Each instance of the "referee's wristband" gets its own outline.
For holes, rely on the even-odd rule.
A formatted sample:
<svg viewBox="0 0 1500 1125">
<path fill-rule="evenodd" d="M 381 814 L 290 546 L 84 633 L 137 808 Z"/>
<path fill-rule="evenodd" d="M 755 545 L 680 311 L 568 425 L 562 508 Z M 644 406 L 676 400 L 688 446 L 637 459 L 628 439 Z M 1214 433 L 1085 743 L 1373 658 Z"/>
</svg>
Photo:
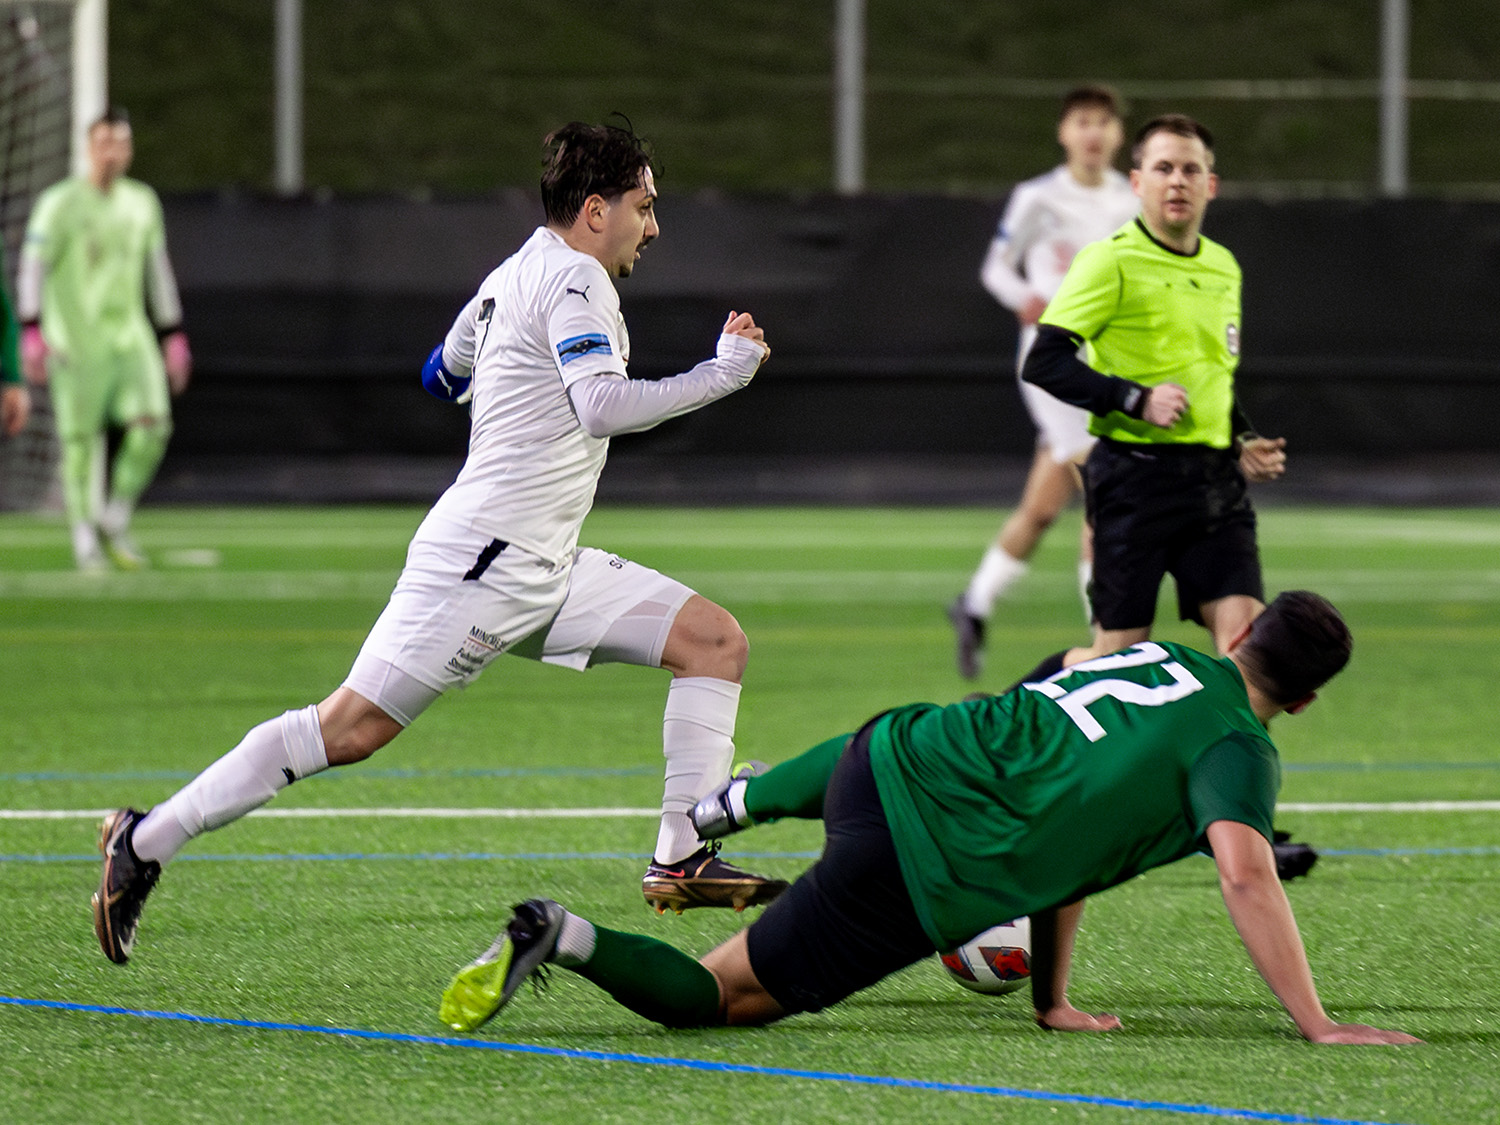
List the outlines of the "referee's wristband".
<svg viewBox="0 0 1500 1125">
<path fill-rule="evenodd" d="M 1130 380 L 1120 379 L 1126 388 L 1119 406 L 1119 411 L 1129 417 L 1136 419 L 1142 419 L 1151 388 L 1145 387 Z"/>
</svg>

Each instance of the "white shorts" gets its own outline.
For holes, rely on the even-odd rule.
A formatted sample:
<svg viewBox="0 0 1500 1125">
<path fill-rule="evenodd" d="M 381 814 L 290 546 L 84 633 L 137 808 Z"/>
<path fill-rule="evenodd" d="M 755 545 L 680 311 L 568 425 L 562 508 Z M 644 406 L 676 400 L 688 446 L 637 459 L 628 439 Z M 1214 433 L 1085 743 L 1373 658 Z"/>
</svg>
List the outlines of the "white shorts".
<svg viewBox="0 0 1500 1125">
<path fill-rule="evenodd" d="M 391 598 L 370 632 L 344 684 L 405 726 L 447 689 L 467 686 L 498 656 L 505 652 L 581 670 L 595 663 L 616 662 L 658 667 L 672 621 L 694 591 L 661 573 L 595 548 L 578 548 L 570 560 L 555 565 L 510 545 L 496 551 L 496 543 L 463 526 L 429 518 L 417 532 Z"/>
<path fill-rule="evenodd" d="M 1062 464 L 1077 461 L 1092 448 L 1097 439 L 1088 429 L 1090 414 L 1085 410 L 1062 401 L 1045 391 L 1020 379 L 1019 373 L 1036 334 L 1035 325 L 1026 325 L 1021 330 L 1017 367 L 1018 384 L 1023 401 L 1038 431 L 1038 445 L 1046 448 L 1055 462 Z"/>
</svg>

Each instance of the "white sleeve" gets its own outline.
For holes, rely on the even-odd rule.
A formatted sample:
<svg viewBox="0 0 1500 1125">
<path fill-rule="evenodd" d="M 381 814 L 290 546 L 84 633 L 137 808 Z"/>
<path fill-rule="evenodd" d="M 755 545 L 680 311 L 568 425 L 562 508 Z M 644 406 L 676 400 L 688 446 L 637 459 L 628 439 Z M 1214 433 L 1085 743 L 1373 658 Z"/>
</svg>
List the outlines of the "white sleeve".
<svg viewBox="0 0 1500 1125">
<path fill-rule="evenodd" d="M 1020 267 L 1034 234 L 1033 230 L 1035 209 L 1032 205 L 1033 191 L 1027 184 L 1022 184 L 1013 191 L 981 269 L 980 278 L 983 285 L 1000 304 L 1013 311 L 1019 310 L 1029 299 L 1039 294 L 1020 273 Z"/>
<path fill-rule="evenodd" d="M 476 294 L 460 312 L 444 341 L 442 360 L 444 366 L 451 374 L 470 378 L 476 357 L 478 341 L 478 328 L 481 316 L 487 321 L 494 313 L 494 301 Z"/>
<path fill-rule="evenodd" d="M 45 264 L 40 254 L 32 246 L 25 246 L 21 252 L 17 281 L 17 317 L 22 323 L 38 321 L 41 315 L 42 291 L 46 271 Z"/>
<path fill-rule="evenodd" d="M 175 329 L 181 326 L 183 317 L 179 294 L 173 270 L 164 244 L 156 247 L 148 257 L 146 282 L 149 306 L 153 323 L 159 329 Z"/>
<path fill-rule="evenodd" d="M 623 377 L 627 374 L 628 345 L 617 292 L 598 264 L 591 260 L 557 277 L 553 283 L 555 296 L 546 316 L 546 331 L 553 359 L 564 386 L 569 388 L 576 380 L 593 375 L 614 374 Z"/>
<path fill-rule="evenodd" d="M 764 346 L 743 336 L 724 334 L 719 339 L 715 357 L 681 374 L 657 381 L 632 379 L 610 371 L 577 379 L 568 384 L 569 395 L 582 427 L 593 437 L 599 438 L 648 429 L 667 419 L 684 414 L 748 385 L 768 351 Z"/>
</svg>

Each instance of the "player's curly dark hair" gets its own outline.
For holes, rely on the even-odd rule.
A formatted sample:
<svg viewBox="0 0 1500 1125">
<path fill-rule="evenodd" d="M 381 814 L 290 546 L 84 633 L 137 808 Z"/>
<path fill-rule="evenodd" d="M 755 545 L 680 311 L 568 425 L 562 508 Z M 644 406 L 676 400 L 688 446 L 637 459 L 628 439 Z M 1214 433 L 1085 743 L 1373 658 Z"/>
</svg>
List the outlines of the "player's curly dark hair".
<svg viewBox="0 0 1500 1125">
<path fill-rule="evenodd" d="M 1249 680 L 1278 704 L 1292 704 L 1309 696 L 1346 666 L 1352 653 L 1352 636 L 1341 614 L 1327 599 L 1308 591 L 1289 591 L 1279 594 L 1252 623 L 1250 634 L 1234 654 Z"/>
<path fill-rule="evenodd" d="M 541 181 L 541 195 L 548 223 L 565 227 L 573 223 L 589 195 L 599 194 L 607 199 L 614 199 L 640 186 L 644 169 L 655 167 L 650 143 L 636 135 L 630 122 L 623 114 L 614 114 L 623 124 L 590 125 L 574 121 L 553 131 L 543 141 L 549 151 Z"/>
</svg>

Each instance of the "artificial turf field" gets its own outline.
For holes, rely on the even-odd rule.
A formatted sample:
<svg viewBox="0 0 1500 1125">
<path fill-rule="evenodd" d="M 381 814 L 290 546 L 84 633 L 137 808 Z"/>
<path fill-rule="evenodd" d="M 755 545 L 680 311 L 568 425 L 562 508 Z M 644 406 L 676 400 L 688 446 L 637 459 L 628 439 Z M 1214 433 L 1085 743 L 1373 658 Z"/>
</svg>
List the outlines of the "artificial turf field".
<svg viewBox="0 0 1500 1125">
<path fill-rule="evenodd" d="M 1030 1023 L 1025 994 L 990 999 L 963 992 L 925 963 L 836 1008 L 760 1030 L 669 1032 L 616 1007 L 585 981 L 558 971 L 546 995 L 525 993 L 475 1036 L 451 1037 L 436 1019 L 436 1001 L 452 970 L 488 943 L 516 899 L 543 893 L 608 926 L 650 932 L 700 954 L 743 922 L 728 911 L 654 916 L 638 894 L 661 784 L 659 728 L 666 673 L 616 666 L 579 673 L 502 659 L 469 691 L 443 699 L 374 760 L 295 785 L 261 814 L 195 841 L 166 872 L 145 913 L 135 957 L 123 968 L 105 962 L 90 930 L 97 810 L 162 799 L 264 718 L 320 699 L 339 683 L 399 569 L 419 509 L 145 510 L 137 529 L 154 569 L 92 580 L 70 571 L 64 528 L 37 516 L 0 517 L 0 1116 L 10 1122 L 523 1120 L 1169 1122 L 1208 1120 L 1500 1122 L 1500 564 L 1500 512 L 1271 508 L 1261 514 L 1268 588 L 1314 587 L 1339 603 L 1356 633 L 1354 662 L 1309 712 L 1273 726 L 1286 766 L 1279 823 L 1324 852 L 1313 874 L 1288 886 L 1325 1004 L 1336 1019 L 1399 1027 L 1428 1041 L 1405 1050 L 1305 1045 L 1249 964 L 1223 911 L 1211 862 L 1197 856 L 1096 897 L 1085 915 L 1071 993 L 1081 1007 L 1119 1013 L 1125 1029 L 1102 1037 L 1043 1034 Z M 740 756 L 779 761 L 895 702 L 961 697 L 943 606 L 964 582 L 999 517 L 986 509 L 602 509 L 590 516 L 584 538 L 677 576 L 736 613 L 753 646 L 737 736 Z M 1045 541 L 1032 574 L 994 620 L 985 686 L 996 688 L 1084 634 L 1072 573 L 1076 517 Z M 819 847 L 817 826 L 782 822 L 733 839 L 727 854 L 765 872 L 795 876 Z M 1157 635 L 1203 644 L 1201 630 L 1170 624 Z"/>
</svg>

